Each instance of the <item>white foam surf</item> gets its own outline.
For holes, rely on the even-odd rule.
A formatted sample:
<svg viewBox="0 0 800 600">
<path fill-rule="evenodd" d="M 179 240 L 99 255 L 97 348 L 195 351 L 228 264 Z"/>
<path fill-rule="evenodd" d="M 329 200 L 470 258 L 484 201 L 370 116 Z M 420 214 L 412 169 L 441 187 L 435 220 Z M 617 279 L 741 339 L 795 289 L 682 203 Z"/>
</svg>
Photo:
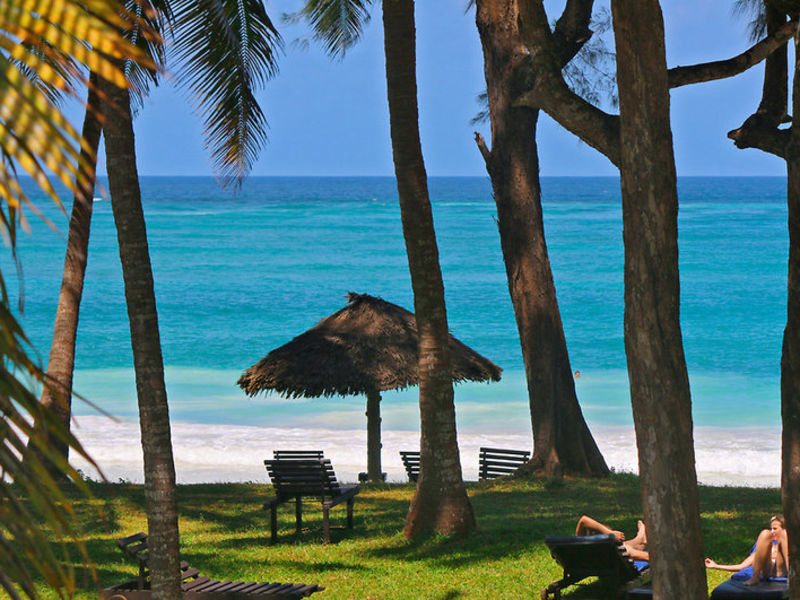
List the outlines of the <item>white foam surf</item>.
<svg viewBox="0 0 800 600">
<path fill-rule="evenodd" d="M 306 429 L 235 425 L 215 425 L 175 422 L 171 425 L 177 479 L 179 483 L 268 481 L 263 462 L 275 449 L 321 449 L 332 462 L 341 481 L 356 481 L 358 473 L 366 470 L 366 430 Z M 695 446 L 698 481 L 709 484 L 757 487 L 778 487 L 780 479 L 780 431 L 766 428 L 728 429 L 704 427 L 695 429 Z M 99 416 L 80 416 L 73 430 L 89 453 L 97 462 L 108 480 L 144 481 L 138 422 L 130 420 L 114 420 Z M 618 471 L 637 473 L 638 464 L 633 427 L 593 427 L 593 434 L 609 466 Z M 464 480 L 477 480 L 478 449 L 483 446 L 525 449 L 531 446 L 530 436 L 517 433 L 463 433 L 458 436 Z M 419 448 L 419 432 L 386 430 L 382 433 L 384 469 L 390 482 L 407 481 L 398 451 Z M 85 461 L 77 459 L 72 462 L 89 476 L 98 477 Z"/>
</svg>

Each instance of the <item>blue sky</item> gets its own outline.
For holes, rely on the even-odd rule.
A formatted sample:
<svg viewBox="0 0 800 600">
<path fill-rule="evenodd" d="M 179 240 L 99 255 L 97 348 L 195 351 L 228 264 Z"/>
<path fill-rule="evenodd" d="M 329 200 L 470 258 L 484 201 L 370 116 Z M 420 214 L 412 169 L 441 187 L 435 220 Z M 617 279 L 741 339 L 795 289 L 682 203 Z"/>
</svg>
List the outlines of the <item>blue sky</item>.
<svg viewBox="0 0 800 600">
<path fill-rule="evenodd" d="M 281 176 L 315 175 L 376 176 L 393 174 L 386 99 L 380 7 L 377 2 L 362 42 L 341 61 L 330 61 L 315 43 L 303 51 L 291 42 L 305 33 L 303 28 L 280 25 L 280 13 L 298 6 L 296 0 L 267 1 L 267 10 L 279 26 L 286 43 L 278 76 L 258 95 L 270 123 L 269 140 L 253 170 L 252 175 Z M 429 176 L 485 176 L 485 170 L 474 143 L 470 121 L 479 108 L 475 98 L 485 87 L 480 44 L 472 11 L 464 13 L 465 0 L 418 0 L 416 9 L 418 81 L 422 143 Z M 736 127 L 756 108 L 760 95 L 762 67 L 758 67 L 737 78 L 676 89 L 672 93 L 672 123 L 678 175 L 784 175 L 784 162 L 755 150 L 738 151 L 726 137 L 726 132 Z M 141 175 L 213 175 L 202 139 L 202 129 L 183 93 L 167 82 L 155 90 L 135 122 L 139 168 Z M 731 0 L 663 0 L 669 67 L 730 57 L 749 46 L 744 20 L 731 14 Z M 542 176 L 616 175 L 616 169 L 603 157 L 543 115 L 538 131 Z M 545 2 L 551 19 L 557 18 L 564 2 Z M 488 124 L 476 127 L 489 139 Z"/>
</svg>

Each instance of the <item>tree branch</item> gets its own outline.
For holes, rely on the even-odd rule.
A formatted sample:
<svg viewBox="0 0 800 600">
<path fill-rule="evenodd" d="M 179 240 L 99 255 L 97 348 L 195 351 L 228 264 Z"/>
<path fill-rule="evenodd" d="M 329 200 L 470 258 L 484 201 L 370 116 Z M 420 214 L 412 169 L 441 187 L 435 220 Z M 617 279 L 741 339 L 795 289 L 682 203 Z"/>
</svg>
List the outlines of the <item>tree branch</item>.
<svg viewBox="0 0 800 600">
<path fill-rule="evenodd" d="M 606 156 L 615 165 L 619 165 L 619 117 L 608 114 L 589 103 L 570 90 L 563 78 L 554 40 L 546 16 L 541 0 L 519 2 L 520 17 L 519 21 L 521 38 L 529 51 L 536 76 L 532 88 L 517 99 L 515 105 L 542 109 L 558 123 Z"/>
<path fill-rule="evenodd" d="M 791 129 L 777 129 L 769 118 L 759 113 L 751 115 L 739 128 L 728 132 L 727 137 L 733 140 L 736 146 L 741 149 L 754 148 L 773 154 L 786 160 L 788 156 L 788 145 L 791 135 Z"/>
<path fill-rule="evenodd" d="M 760 62 L 786 43 L 793 35 L 797 29 L 797 21 L 789 21 L 770 35 L 766 37 L 747 50 L 736 56 L 725 60 L 715 61 L 688 66 L 680 66 L 668 70 L 670 88 L 680 87 L 686 85 L 730 77 L 743 72 Z"/>
<path fill-rule="evenodd" d="M 488 169 L 490 163 L 491 153 L 483 137 L 478 131 L 474 132 L 475 141 Z"/>
<path fill-rule="evenodd" d="M 553 38 L 559 62 L 563 66 L 569 63 L 591 37 L 593 33 L 589 27 L 591 19 L 593 0 L 567 0 L 565 7 L 555 26 L 553 33 Z"/>
</svg>

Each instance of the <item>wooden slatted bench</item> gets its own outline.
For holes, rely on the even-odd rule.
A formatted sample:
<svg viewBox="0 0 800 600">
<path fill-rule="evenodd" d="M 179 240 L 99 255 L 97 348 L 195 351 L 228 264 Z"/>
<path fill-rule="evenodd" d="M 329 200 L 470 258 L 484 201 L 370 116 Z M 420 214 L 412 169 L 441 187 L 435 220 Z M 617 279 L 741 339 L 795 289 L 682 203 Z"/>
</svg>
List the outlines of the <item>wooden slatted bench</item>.
<svg viewBox="0 0 800 600">
<path fill-rule="evenodd" d="M 420 462 L 420 451 L 400 451 L 399 453 L 403 464 L 407 473 L 408 478 L 410 482 L 417 482 L 419 476 Z"/>
<path fill-rule="evenodd" d="M 273 458 L 276 460 L 320 460 L 324 459 L 324 453 L 320 450 L 273 450 Z"/>
<path fill-rule="evenodd" d="M 524 451 L 481 447 L 479 458 L 479 479 L 492 479 L 515 472 L 517 469 L 528 461 L 530 457 L 530 451 Z"/>
<path fill-rule="evenodd" d="M 294 499 L 295 507 L 296 531 L 300 532 L 302 528 L 302 498 L 318 498 L 322 504 L 323 516 L 323 534 L 325 543 L 330 543 L 330 530 L 329 515 L 330 509 L 346 501 L 347 510 L 347 528 L 353 528 L 353 509 L 354 499 L 360 490 L 359 485 L 340 485 L 336 478 L 330 460 L 326 459 L 306 460 L 265 460 L 264 462 L 271 480 L 276 496 L 266 501 L 263 506 L 270 510 L 271 524 L 271 543 L 277 541 L 277 509 L 279 505 Z"/>
<path fill-rule="evenodd" d="M 269 582 L 219 581 L 200 575 L 197 569 L 191 568 L 186 561 L 181 562 L 182 580 L 181 586 L 184 600 L 298 600 L 325 589 L 317 584 L 304 584 Z M 117 540 L 116 544 L 123 552 L 137 562 L 139 569 L 139 578 L 104 589 L 101 595 L 101 600 L 152 600 L 150 587 L 148 563 L 149 553 L 147 535 L 143 533 L 139 533 Z"/>
</svg>

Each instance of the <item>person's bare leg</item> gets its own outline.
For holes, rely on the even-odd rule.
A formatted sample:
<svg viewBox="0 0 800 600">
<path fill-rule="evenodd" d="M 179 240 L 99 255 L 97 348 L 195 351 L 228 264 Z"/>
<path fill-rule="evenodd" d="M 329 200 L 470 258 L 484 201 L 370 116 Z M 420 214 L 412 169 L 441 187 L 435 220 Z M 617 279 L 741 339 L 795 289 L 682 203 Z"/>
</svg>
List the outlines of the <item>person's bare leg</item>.
<svg viewBox="0 0 800 600">
<path fill-rule="evenodd" d="M 785 529 L 781 531 L 778 541 L 777 574 L 779 576 L 788 576 L 788 539 L 786 530 Z"/>
<path fill-rule="evenodd" d="M 621 531 L 614 530 L 590 517 L 582 515 L 579 520 L 576 529 L 575 536 L 584 536 L 598 533 L 605 534 L 612 534 L 621 541 L 625 539 L 624 535 Z"/>
<path fill-rule="evenodd" d="M 762 574 L 765 573 L 767 564 L 770 559 L 770 555 L 772 540 L 772 535 L 770 530 L 763 530 L 758 537 L 754 553 L 753 568 L 753 574 L 752 578 L 745 582 L 744 585 L 753 585 L 759 582 Z"/>
</svg>

